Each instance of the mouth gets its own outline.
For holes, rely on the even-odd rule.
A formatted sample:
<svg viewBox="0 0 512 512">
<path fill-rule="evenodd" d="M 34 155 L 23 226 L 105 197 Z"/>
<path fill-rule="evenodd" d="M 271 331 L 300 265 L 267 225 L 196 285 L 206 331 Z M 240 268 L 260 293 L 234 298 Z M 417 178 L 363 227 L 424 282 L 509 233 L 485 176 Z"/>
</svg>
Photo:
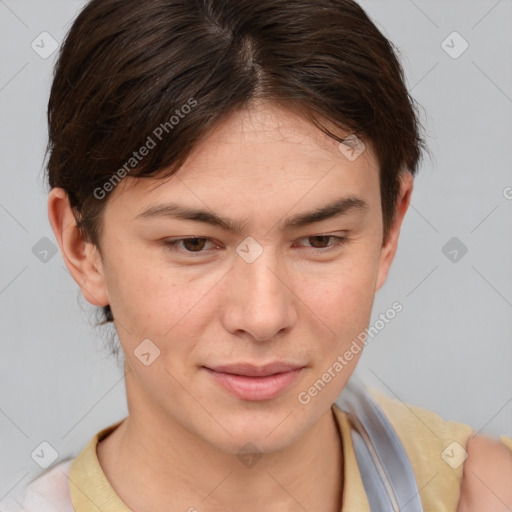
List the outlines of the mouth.
<svg viewBox="0 0 512 512">
<path fill-rule="evenodd" d="M 242 400 L 253 401 L 259 401 L 270 400 L 276 397 L 292 384 L 305 367 L 298 365 L 278 362 L 262 366 L 257 366 L 250 364 L 243 363 L 234 365 L 229 365 L 209 367 L 203 366 L 203 368 L 215 382 L 236 397 Z"/>
</svg>

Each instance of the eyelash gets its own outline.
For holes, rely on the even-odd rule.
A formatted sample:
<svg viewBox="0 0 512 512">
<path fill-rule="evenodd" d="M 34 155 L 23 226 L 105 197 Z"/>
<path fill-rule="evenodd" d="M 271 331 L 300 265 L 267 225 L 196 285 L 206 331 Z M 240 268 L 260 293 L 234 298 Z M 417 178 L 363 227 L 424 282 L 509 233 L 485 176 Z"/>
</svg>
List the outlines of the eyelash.
<svg viewBox="0 0 512 512">
<path fill-rule="evenodd" d="M 183 238 L 172 240 L 164 240 L 162 244 L 170 251 L 190 255 L 193 257 L 205 254 L 205 250 L 197 251 L 192 251 L 182 250 L 178 248 L 177 244 L 184 241 L 195 240 L 203 240 L 212 241 L 206 237 L 189 237 L 187 238 Z M 299 240 L 305 240 L 312 238 L 326 237 L 335 239 L 336 242 L 324 248 L 312 248 L 312 252 L 321 253 L 325 253 L 338 247 L 340 247 L 346 244 L 350 241 L 350 237 L 346 236 L 342 237 L 333 235 L 315 235 L 304 237 Z"/>
</svg>

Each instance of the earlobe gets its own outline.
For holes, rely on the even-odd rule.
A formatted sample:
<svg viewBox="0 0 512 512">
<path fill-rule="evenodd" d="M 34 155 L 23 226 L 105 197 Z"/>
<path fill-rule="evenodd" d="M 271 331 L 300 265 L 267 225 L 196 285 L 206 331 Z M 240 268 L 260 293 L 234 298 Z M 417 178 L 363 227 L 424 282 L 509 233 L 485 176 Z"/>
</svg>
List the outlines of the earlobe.
<svg viewBox="0 0 512 512">
<path fill-rule="evenodd" d="M 71 275 L 80 288 L 85 299 L 90 303 L 96 306 L 103 306 L 109 304 L 108 296 L 101 261 L 97 248 L 84 240 L 80 231 L 76 224 L 76 220 L 70 205 L 68 196 L 65 190 L 61 188 L 53 188 L 50 192 L 48 200 L 48 214 L 50 223 L 65 263 Z"/>
<path fill-rule="evenodd" d="M 382 247 L 380 255 L 379 268 L 376 282 L 375 291 L 379 290 L 385 282 L 397 250 L 400 231 L 402 223 L 410 203 L 413 187 L 413 176 L 409 171 L 405 171 L 402 175 L 401 180 L 401 186 L 396 205 L 396 215 L 393 223 L 390 229 L 388 237 L 385 243 Z"/>
</svg>

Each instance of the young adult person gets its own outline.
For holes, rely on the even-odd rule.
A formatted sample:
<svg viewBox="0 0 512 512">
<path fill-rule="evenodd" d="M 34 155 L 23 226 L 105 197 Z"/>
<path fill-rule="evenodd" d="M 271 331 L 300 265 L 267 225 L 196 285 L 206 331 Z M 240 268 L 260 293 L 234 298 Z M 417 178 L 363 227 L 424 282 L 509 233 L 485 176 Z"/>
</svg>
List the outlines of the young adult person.
<svg viewBox="0 0 512 512">
<path fill-rule="evenodd" d="M 25 510 L 128 511 L 270 511 L 361 512 L 376 509 L 377 495 L 387 496 L 389 510 L 459 511 L 508 510 L 512 507 L 512 439 L 476 436 L 469 426 L 445 420 L 424 409 L 407 406 L 376 391 L 357 394 L 344 411 L 340 403 L 364 346 L 361 335 L 369 323 L 375 294 L 383 285 L 396 252 L 401 225 L 408 208 L 424 144 L 415 104 L 404 84 L 403 72 L 394 48 L 357 3 L 347 0 L 91 0 L 76 19 L 61 49 L 49 101 L 49 218 L 65 262 L 88 302 L 103 309 L 105 321 L 114 323 L 123 353 L 129 416 L 95 435 L 76 458 L 62 462 L 32 483 Z M 414 481 L 398 499 L 400 483 Z M 380 457 L 391 445 L 397 449 L 388 457 Z M 382 478 L 383 488 L 373 488 L 377 475 Z"/>
</svg>

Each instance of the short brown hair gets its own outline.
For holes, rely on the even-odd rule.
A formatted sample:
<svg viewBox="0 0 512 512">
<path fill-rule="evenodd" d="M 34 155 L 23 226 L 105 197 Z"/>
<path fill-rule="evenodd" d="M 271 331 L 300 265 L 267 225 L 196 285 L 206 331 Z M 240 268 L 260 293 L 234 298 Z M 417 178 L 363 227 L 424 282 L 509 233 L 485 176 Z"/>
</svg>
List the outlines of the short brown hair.
<svg viewBox="0 0 512 512">
<path fill-rule="evenodd" d="M 425 143 L 421 136 L 416 103 L 407 90 L 395 47 L 378 29 L 356 2 L 348 0 L 92 0 L 83 9 L 73 24 L 61 48 L 55 71 L 48 108 L 49 135 L 47 172 L 49 187 L 61 187 L 67 191 L 78 225 L 85 239 L 100 248 L 101 215 L 114 182 L 129 172 L 131 177 L 168 177 L 182 165 L 197 143 L 227 116 L 257 100 L 273 102 L 305 118 L 338 142 L 344 141 L 329 129 L 322 120 L 356 136 L 374 149 L 380 166 L 380 187 L 385 241 L 393 221 L 402 171 L 416 173 Z M 140 160 L 133 155 L 155 138 L 157 127 L 161 129 L 161 140 Z M 103 308 L 105 322 L 113 320 L 110 306 Z"/>
</svg>

